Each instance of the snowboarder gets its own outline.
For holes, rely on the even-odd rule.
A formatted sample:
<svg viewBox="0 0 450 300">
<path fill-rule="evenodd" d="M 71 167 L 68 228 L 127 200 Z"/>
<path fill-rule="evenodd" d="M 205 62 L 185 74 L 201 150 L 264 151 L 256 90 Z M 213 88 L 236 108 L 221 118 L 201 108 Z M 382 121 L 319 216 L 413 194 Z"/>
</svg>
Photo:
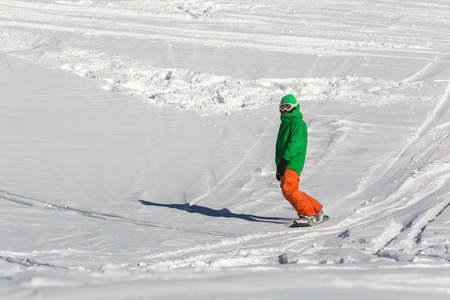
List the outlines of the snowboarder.
<svg viewBox="0 0 450 300">
<path fill-rule="evenodd" d="M 279 108 L 281 115 L 281 122 L 276 143 L 276 155 L 275 160 L 277 167 L 276 177 L 278 181 L 281 181 L 281 187 L 283 196 L 288 200 L 295 209 L 299 217 L 291 226 L 296 227 L 314 226 L 324 220 L 324 214 L 322 211 L 322 205 L 314 198 L 299 190 L 299 185 L 300 175 L 304 167 L 308 136 L 306 123 L 303 120 L 303 115 L 300 111 L 300 105 L 294 96 L 290 94 L 282 98 Z"/>
</svg>

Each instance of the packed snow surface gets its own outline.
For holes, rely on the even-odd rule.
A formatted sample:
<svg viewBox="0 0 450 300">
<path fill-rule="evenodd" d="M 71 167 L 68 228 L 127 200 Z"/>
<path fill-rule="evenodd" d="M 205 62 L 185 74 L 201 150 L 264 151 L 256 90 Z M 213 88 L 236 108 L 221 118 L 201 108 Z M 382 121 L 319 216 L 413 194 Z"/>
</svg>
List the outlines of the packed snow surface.
<svg viewBox="0 0 450 300">
<path fill-rule="evenodd" d="M 450 4 L 449 0 L 236 1 L 50 0 L 0 0 L 0 211 L 0 294 L 2 299 L 394 299 L 450 299 Z M 320 201 L 331 220 L 311 229 L 288 229 L 296 211 L 283 198 L 275 176 L 274 145 L 280 120 L 277 108 L 280 98 L 290 92 L 298 98 L 310 133 L 306 165 L 299 188 Z"/>
</svg>

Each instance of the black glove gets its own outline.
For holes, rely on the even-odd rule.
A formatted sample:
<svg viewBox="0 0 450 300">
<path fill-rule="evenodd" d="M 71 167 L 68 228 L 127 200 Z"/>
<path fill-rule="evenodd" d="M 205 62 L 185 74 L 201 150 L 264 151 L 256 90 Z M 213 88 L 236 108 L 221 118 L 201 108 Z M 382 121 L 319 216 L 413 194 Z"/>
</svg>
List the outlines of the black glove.
<svg viewBox="0 0 450 300">
<path fill-rule="evenodd" d="M 287 166 L 289 162 L 289 161 L 283 158 L 281 158 L 281 160 L 277 167 L 277 180 L 280 181 L 281 177 L 284 176 L 285 171 Z"/>
</svg>

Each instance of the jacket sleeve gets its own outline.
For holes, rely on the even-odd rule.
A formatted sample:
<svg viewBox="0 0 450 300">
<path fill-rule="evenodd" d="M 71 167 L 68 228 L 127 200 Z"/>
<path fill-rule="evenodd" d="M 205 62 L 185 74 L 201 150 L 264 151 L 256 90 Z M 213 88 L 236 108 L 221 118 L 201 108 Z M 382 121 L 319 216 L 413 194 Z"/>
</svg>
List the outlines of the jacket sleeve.
<svg viewBox="0 0 450 300">
<path fill-rule="evenodd" d="M 290 161 L 296 156 L 300 154 L 305 151 L 307 138 L 307 134 L 306 129 L 301 123 L 297 121 L 298 122 L 293 122 L 292 126 L 290 130 L 290 134 L 288 142 L 285 150 L 282 157 L 289 161 Z"/>
</svg>

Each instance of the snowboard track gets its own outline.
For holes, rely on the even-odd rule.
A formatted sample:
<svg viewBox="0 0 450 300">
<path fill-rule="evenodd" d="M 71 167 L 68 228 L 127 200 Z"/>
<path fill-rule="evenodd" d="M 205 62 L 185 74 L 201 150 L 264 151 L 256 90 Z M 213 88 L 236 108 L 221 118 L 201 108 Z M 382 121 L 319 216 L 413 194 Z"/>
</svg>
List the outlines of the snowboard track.
<svg viewBox="0 0 450 300">
<path fill-rule="evenodd" d="M 408 231 L 418 231 L 418 233 L 414 235 L 409 237 L 418 247 L 422 242 L 422 235 L 429 225 L 433 223 L 450 205 L 450 201 L 441 209 L 436 214 L 431 217 L 433 218 L 420 222 L 422 217 L 424 219 L 424 214 L 419 214 L 413 217 L 411 221 L 406 224 L 402 229 L 401 227 L 399 234 L 390 240 L 374 254 L 379 257 L 391 258 L 397 260 L 398 258 L 385 253 L 385 249 L 397 242 L 397 243 L 401 240 L 403 235 Z M 409 259 L 412 260 L 416 257 L 422 255 L 419 249 L 415 249 L 414 256 Z M 425 225 L 420 225 L 425 222 Z M 449 258 L 445 260 L 450 260 Z"/>
<path fill-rule="evenodd" d="M 166 226 L 145 221 L 126 217 L 115 214 L 92 211 L 54 204 L 49 202 L 15 194 L 0 189 L 0 198 L 9 201 L 19 204 L 42 209 L 46 209 L 55 211 L 64 212 L 76 213 L 84 217 L 116 222 L 124 222 L 140 226 L 144 226 L 165 229 L 189 232 L 228 237 L 239 235 L 228 232 L 223 232 L 212 230 L 196 230 L 174 226 Z"/>
<path fill-rule="evenodd" d="M 8 256 L 0 255 L 0 260 L 2 260 L 6 262 L 19 265 L 25 267 L 43 267 L 57 269 L 67 270 L 70 268 L 66 267 L 57 266 L 47 263 L 41 263 L 33 259 L 29 258 L 17 258 L 12 256 Z"/>
</svg>

